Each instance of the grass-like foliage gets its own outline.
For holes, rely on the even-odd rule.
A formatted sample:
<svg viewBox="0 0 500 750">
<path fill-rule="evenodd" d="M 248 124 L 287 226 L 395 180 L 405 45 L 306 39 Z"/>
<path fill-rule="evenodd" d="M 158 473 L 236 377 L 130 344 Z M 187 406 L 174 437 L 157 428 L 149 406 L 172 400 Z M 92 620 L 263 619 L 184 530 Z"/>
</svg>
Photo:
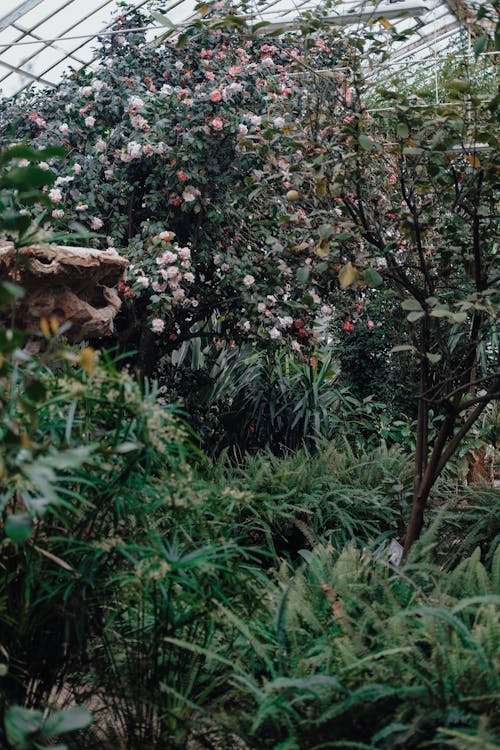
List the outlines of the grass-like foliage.
<svg viewBox="0 0 500 750">
<path fill-rule="evenodd" d="M 235 686 L 255 704 L 241 732 L 251 748 L 314 748 L 435 748 L 476 746 L 493 747 L 498 740 L 498 625 L 500 550 L 495 553 L 489 574 L 481 562 L 478 550 L 445 578 L 429 565 L 396 571 L 351 544 L 339 554 L 324 545 L 303 553 L 304 565 L 296 571 L 285 565 L 264 600 L 266 617 L 251 624 L 252 640 L 242 649 L 235 672 Z M 247 650 L 260 656 L 260 666 L 249 673 Z M 249 627 L 241 623 L 242 634 Z"/>
</svg>

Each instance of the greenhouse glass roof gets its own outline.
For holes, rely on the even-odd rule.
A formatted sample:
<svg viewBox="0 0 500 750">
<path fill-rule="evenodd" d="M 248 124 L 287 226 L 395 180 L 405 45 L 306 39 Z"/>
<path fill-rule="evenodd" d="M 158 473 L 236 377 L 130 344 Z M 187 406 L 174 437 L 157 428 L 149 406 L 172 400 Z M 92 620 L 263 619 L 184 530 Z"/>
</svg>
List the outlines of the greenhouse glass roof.
<svg viewBox="0 0 500 750">
<path fill-rule="evenodd" d="M 0 91 L 3 96 L 10 96 L 32 85 L 54 87 L 65 71 L 94 65 L 97 35 L 121 33 L 113 27 L 116 15 L 125 11 L 112 0 L 0 0 Z M 460 30 L 465 30 L 471 39 L 478 32 L 469 0 L 343 0 L 332 4 L 327 13 L 328 20 L 335 24 L 361 28 L 370 25 L 382 34 L 385 30 L 412 31 L 404 41 L 392 46 L 391 65 L 396 65 L 408 59 L 436 58 Z M 300 13 L 313 10 L 318 6 L 318 0 L 261 0 L 250 5 L 250 18 L 256 22 L 267 21 L 269 30 L 292 27 Z M 167 0 L 161 10 L 172 24 L 180 26 L 195 14 L 196 0 Z M 148 33 L 151 37 L 165 32 L 165 27 L 153 21 Z M 137 8 L 145 8 L 151 0 L 130 0 L 128 5 Z M 488 1 L 474 5 L 492 5 Z"/>
</svg>

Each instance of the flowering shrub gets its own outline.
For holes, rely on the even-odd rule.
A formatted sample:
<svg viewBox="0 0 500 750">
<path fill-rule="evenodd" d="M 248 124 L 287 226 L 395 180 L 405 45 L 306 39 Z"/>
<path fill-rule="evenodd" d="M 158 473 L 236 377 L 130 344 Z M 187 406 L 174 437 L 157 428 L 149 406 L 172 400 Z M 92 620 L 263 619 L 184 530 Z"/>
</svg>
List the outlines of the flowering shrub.
<svg viewBox="0 0 500 750">
<path fill-rule="evenodd" d="M 332 67 L 349 46 L 333 33 L 303 37 L 297 33 L 271 43 L 264 37 L 250 37 L 245 30 L 220 22 L 221 8 L 186 30 L 179 42 L 169 39 L 157 45 L 145 44 L 143 32 L 123 33 L 101 43 L 101 62 L 96 72 L 83 71 L 65 79 L 50 98 L 32 92 L 2 107 L 2 140 L 15 130 L 17 138 L 29 138 L 42 145 L 63 141 L 70 153 L 49 195 L 54 204 L 50 219 L 59 230 L 71 227 L 76 222 L 102 234 L 92 242 L 100 247 L 117 246 L 131 257 L 130 275 L 121 292 L 134 308 L 137 327 L 155 333 L 157 354 L 189 336 L 195 322 L 206 321 L 216 312 L 222 331 L 230 336 L 292 342 L 296 349 L 313 340 L 314 319 L 331 311 L 320 288 L 325 269 L 311 239 L 303 240 L 315 223 L 294 200 L 293 186 L 301 187 L 303 158 L 329 137 L 330 128 L 317 128 L 312 119 L 319 95 L 335 103 L 337 118 L 346 102 L 347 89 L 342 73 L 325 92 L 317 92 L 314 78 L 307 73 L 309 62 L 316 67 Z M 117 27 L 136 28 L 145 22 L 144 16 L 132 9 L 117 20 Z"/>
</svg>

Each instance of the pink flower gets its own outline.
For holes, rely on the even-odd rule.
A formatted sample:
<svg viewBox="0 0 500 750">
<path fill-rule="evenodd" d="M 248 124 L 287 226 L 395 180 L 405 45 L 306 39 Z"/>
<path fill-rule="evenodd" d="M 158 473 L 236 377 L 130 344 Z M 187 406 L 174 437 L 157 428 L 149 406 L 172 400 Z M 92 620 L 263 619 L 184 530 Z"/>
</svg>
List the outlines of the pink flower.
<svg viewBox="0 0 500 750">
<path fill-rule="evenodd" d="M 64 211 L 61 209 L 54 209 L 52 212 L 52 217 L 56 219 L 59 219 L 63 217 L 64 215 Z"/>
<path fill-rule="evenodd" d="M 69 126 L 66 124 L 68 123 L 64 123 L 59 127 L 59 131 L 64 134 L 68 133 L 69 131 Z"/>
<path fill-rule="evenodd" d="M 255 278 L 252 275 L 248 274 L 249 275 L 245 275 L 243 279 L 243 283 L 246 287 L 250 287 L 255 282 Z"/>
<path fill-rule="evenodd" d="M 219 117 L 215 117 L 211 122 L 212 128 L 217 131 L 221 131 L 224 127 L 222 119 Z"/>
<path fill-rule="evenodd" d="M 56 203 L 60 202 L 62 199 L 62 195 L 61 191 L 57 188 L 52 188 L 48 193 L 48 198 L 49 196 L 50 200 Z"/>
<path fill-rule="evenodd" d="M 374 322 L 372 320 L 368 320 L 367 322 L 367 326 L 370 330 L 371 329 L 374 327 Z"/>
<path fill-rule="evenodd" d="M 96 217 L 95 217 L 91 219 L 90 225 L 92 230 L 98 230 L 103 227 L 103 222 L 100 218 Z"/>
<path fill-rule="evenodd" d="M 219 90 L 215 90 L 210 93 L 210 100 L 215 103 L 219 102 L 222 100 L 222 96 L 220 91 Z"/>
<path fill-rule="evenodd" d="M 165 324 L 163 320 L 159 318 L 156 318 L 152 320 L 151 326 L 151 330 L 155 333 L 162 333 L 165 327 Z"/>
</svg>

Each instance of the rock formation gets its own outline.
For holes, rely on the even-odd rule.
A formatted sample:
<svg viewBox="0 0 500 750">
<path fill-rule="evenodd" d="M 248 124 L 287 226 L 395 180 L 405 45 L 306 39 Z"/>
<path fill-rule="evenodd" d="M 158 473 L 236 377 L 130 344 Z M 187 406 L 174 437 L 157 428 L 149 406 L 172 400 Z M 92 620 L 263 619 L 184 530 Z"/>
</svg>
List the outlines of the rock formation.
<svg viewBox="0 0 500 750">
<path fill-rule="evenodd" d="M 12 243 L 0 240 L 0 277 L 15 282 L 25 290 L 25 296 L 17 302 L 16 317 L 16 326 L 29 331 L 40 331 L 40 319 L 57 319 L 59 325 L 67 322 L 71 324 L 66 336 L 72 342 L 108 336 L 114 332 L 113 321 L 121 305 L 121 301 L 114 287 L 123 280 L 128 262 L 114 250 L 103 251 L 90 248 L 57 246 L 48 244 L 25 247 L 16 249 Z"/>
</svg>

